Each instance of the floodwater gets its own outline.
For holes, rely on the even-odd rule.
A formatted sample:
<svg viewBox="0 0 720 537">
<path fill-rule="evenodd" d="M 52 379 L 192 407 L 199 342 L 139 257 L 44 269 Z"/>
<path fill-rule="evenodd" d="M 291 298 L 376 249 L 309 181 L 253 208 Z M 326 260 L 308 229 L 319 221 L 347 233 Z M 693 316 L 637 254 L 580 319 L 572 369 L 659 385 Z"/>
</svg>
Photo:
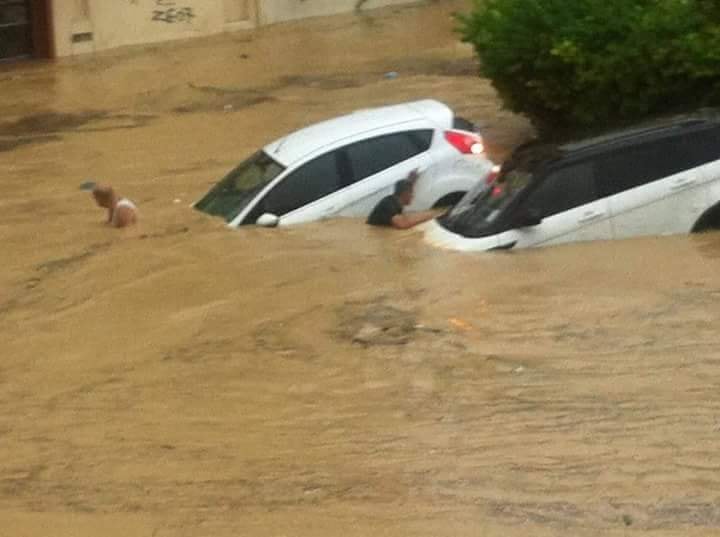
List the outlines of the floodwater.
<svg viewBox="0 0 720 537">
<path fill-rule="evenodd" d="M 261 144 L 302 125 L 361 107 L 424 97 L 440 98 L 483 126 L 497 159 L 531 132 L 524 121 L 500 109 L 489 84 L 475 78 L 471 50 L 455 41 L 449 14 L 466 3 L 450 1 L 290 24 L 196 41 L 130 49 L 54 63 L 4 66 L 0 72 L 0 515 L 0 536 L 369 536 L 715 536 L 720 534 L 720 333 L 720 238 L 717 234 L 576 245 L 519 252 L 469 255 L 434 250 L 414 232 L 369 229 L 361 221 L 341 220 L 275 230 L 233 230 L 188 208 L 222 173 Z M 142 221 L 134 230 L 111 230 L 78 184 L 90 178 L 106 181 L 140 204 Z"/>
</svg>

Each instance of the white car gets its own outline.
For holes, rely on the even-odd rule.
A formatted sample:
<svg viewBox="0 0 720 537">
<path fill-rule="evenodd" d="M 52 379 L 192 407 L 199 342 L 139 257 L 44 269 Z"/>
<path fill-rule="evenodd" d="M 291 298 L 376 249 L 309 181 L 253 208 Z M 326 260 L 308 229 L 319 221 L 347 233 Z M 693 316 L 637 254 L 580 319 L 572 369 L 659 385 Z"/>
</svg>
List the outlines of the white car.
<svg viewBox="0 0 720 537">
<path fill-rule="evenodd" d="M 694 232 L 720 228 L 720 113 L 705 111 L 566 145 L 531 144 L 518 148 L 502 166 L 496 179 L 490 185 L 480 185 L 443 216 L 425 224 L 422 229 L 428 242 L 449 249 L 468 251 L 480 251 L 541 246 L 572 242 Z"/>
<path fill-rule="evenodd" d="M 403 104 L 363 110 L 304 128 L 269 144 L 236 167 L 193 206 L 200 211 L 222 217 L 232 227 L 249 224 L 268 226 L 296 224 L 336 216 L 367 217 L 379 200 L 392 193 L 395 182 L 417 169 L 420 173 L 411 210 L 452 205 L 491 171 L 493 164 L 485 155 L 482 138 L 467 119 L 456 118 L 448 106 L 435 100 L 421 100 Z"/>
</svg>

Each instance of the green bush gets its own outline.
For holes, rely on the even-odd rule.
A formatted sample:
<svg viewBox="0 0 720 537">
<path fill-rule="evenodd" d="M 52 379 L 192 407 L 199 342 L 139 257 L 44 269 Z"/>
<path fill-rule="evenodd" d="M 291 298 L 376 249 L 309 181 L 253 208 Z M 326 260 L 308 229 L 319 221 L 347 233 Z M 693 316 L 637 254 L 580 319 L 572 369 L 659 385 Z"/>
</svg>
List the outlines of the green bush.
<svg viewBox="0 0 720 537">
<path fill-rule="evenodd" d="M 720 104 L 720 0 L 473 0 L 473 10 L 468 14 L 458 16 L 463 40 L 472 44 L 480 60 L 481 74 L 492 81 L 507 108 L 529 116 L 540 128 L 561 128 L 619 123 L 657 114 Z"/>
</svg>

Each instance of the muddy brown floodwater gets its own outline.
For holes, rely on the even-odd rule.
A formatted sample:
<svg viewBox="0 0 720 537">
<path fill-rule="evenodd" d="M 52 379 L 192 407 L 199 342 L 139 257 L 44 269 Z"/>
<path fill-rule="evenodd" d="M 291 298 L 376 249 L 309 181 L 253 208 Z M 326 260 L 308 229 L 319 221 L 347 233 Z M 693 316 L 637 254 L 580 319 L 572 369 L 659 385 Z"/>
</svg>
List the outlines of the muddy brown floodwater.
<svg viewBox="0 0 720 537">
<path fill-rule="evenodd" d="M 341 220 L 276 230 L 230 229 L 187 208 L 226 170 L 263 143 L 302 125 L 360 107 L 423 97 L 440 98 L 482 125 L 498 156 L 531 133 L 525 121 L 501 110 L 489 84 L 476 78 L 471 52 L 452 36 L 450 12 L 466 4 L 454 1 L 269 27 L 255 32 L 127 50 L 53 63 L 4 66 L 0 72 L 0 245 L 0 536 L 430 536 L 720 536 L 720 334 L 720 236 L 712 235 L 576 245 L 507 254 L 457 254 L 431 249 L 415 233 L 368 229 L 361 221 Z M 89 177 L 109 182 L 141 205 L 142 222 L 135 230 L 111 231 L 78 185 Z M 382 78 L 390 70 L 400 73 L 394 81 Z"/>
</svg>

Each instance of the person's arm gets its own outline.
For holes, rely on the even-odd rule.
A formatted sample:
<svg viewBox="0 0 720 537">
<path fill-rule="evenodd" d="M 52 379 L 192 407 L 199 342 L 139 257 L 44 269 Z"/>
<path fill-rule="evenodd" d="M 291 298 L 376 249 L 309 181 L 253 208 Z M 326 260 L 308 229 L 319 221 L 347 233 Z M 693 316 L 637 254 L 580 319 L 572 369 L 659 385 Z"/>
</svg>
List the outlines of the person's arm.
<svg viewBox="0 0 720 537">
<path fill-rule="evenodd" d="M 439 215 L 443 211 L 435 210 L 431 210 L 425 211 L 403 214 L 401 213 L 393 216 L 391 221 L 394 228 L 399 229 L 409 229 L 419 224 L 430 220 Z"/>
</svg>

